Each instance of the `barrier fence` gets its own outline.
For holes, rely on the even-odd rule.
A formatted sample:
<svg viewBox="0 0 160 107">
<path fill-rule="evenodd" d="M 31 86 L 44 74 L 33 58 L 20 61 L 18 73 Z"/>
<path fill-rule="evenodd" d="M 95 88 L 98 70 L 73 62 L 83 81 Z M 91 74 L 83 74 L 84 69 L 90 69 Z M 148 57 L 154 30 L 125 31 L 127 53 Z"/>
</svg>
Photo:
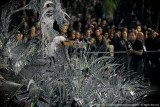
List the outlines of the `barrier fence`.
<svg viewBox="0 0 160 107">
<path fill-rule="evenodd" d="M 110 53 L 126 53 L 126 51 L 116 51 L 112 52 L 85 52 L 88 53 L 105 53 L 103 54 Z M 159 51 L 144 51 L 147 53 L 160 53 Z"/>
</svg>

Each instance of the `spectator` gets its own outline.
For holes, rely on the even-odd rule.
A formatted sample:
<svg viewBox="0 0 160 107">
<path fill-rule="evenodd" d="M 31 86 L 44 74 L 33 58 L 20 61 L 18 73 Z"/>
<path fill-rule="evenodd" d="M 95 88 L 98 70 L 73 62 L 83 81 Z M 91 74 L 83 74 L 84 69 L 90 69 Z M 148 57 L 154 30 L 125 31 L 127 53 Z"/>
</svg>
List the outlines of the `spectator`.
<svg viewBox="0 0 160 107">
<path fill-rule="evenodd" d="M 84 35 L 82 34 L 80 34 L 80 39 L 79 40 L 80 42 L 84 42 Z"/>
<path fill-rule="evenodd" d="M 75 41 L 76 39 L 76 35 L 74 34 L 72 34 L 70 38 L 70 40 Z"/>
<path fill-rule="evenodd" d="M 76 41 L 80 42 L 80 33 L 78 32 L 76 32 L 75 36 L 76 34 Z"/>
<path fill-rule="evenodd" d="M 79 21 L 77 27 L 75 27 L 75 30 L 79 32 L 82 32 L 82 23 L 80 22 Z"/>
<path fill-rule="evenodd" d="M 104 35 L 104 39 L 106 40 L 107 48 L 109 47 L 109 35 L 107 31 Z"/>
<path fill-rule="evenodd" d="M 99 36 L 101 36 L 100 30 L 98 29 L 95 30 L 95 35 L 94 36 L 96 39 L 96 43 L 99 44 Z"/>
<path fill-rule="evenodd" d="M 138 25 L 136 31 L 137 29 L 137 33 L 140 32 L 141 32 L 141 27 L 142 26 Z"/>
<path fill-rule="evenodd" d="M 109 53 L 110 51 L 110 56 L 114 56 L 114 34 L 112 33 L 107 41 L 108 45 Z"/>
<path fill-rule="evenodd" d="M 101 26 L 99 26 L 98 29 L 100 31 L 100 35 L 103 35 L 103 30 Z"/>
<path fill-rule="evenodd" d="M 128 33 L 128 29 L 126 25 L 123 29 L 124 32 Z"/>
<path fill-rule="evenodd" d="M 143 52 L 142 56 L 144 65 L 145 67 L 144 66 L 144 71 L 142 71 L 146 74 L 147 73 L 147 69 L 150 69 L 146 67 L 148 67 L 148 57 L 146 47 L 144 41 L 145 43 L 144 38 L 144 36 L 142 32 L 138 32 L 137 35 L 137 40 L 141 41 L 141 42 L 143 46 Z"/>
<path fill-rule="evenodd" d="M 31 29 L 32 26 L 36 26 L 35 25 L 36 22 L 34 17 L 32 16 L 29 24 Z"/>
<path fill-rule="evenodd" d="M 128 41 L 128 38 L 127 31 L 124 31 L 122 34 L 122 40 L 127 41 Z"/>
<path fill-rule="evenodd" d="M 35 22 L 35 25 L 36 29 L 40 29 L 40 26 L 38 22 Z"/>
<path fill-rule="evenodd" d="M 91 38 L 91 31 L 89 30 L 87 30 L 84 38 L 84 40 L 87 44 L 90 40 Z"/>
<path fill-rule="evenodd" d="M 144 64 L 143 61 L 142 57 L 143 51 L 143 47 L 142 43 L 138 40 L 137 41 L 136 36 L 132 31 L 129 36 L 129 40 L 131 41 L 129 41 L 131 44 L 130 50 L 128 50 L 132 53 L 130 53 L 132 57 L 131 62 L 131 67 L 130 65 L 132 71 L 139 73 L 137 74 L 143 75 Z"/>
<path fill-rule="evenodd" d="M 148 29 L 147 25 L 144 25 L 142 29 L 142 31 L 144 35 L 144 39 L 148 38 L 146 36 L 147 27 Z"/>
<path fill-rule="evenodd" d="M 89 27 L 89 29 L 92 37 L 94 35 L 94 31 L 92 27 Z"/>
<path fill-rule="evenodd" d="M 41 40 L 42 36 L 41 38 L 41 33 L 39 29 L 36 31 L 36 37 L 37 41 Z"/>
<path fill-rule="evenodd" d="M 91 38 L 89 42 L 88 43 L 88 51 L 91 52 L 95 52 L 96 48 L 97 50 L 96 43 L 96 39 L 95 38 Z"/>
<path fill-rule="evenodd" d="M 74 26 L 74 21 L 72 20 L 70 20 L 70 24 L 68 29 L 68 33 L 69 33 L 74 29 L 73 24 Z"/>
<path fill-rule="evenodd" d="M 121 51 L 122 47 L 121 40 L 121 31 L 119 29 L 116 34 L 115 32 L 114 45 L 114 51 Z M 121 54 L 117 53 L 116 52 L 115 57 L 120 58 Z"/>
<path fill-rule="evenodd" d="M 24 24 L 22 28 L 21 29 L 21 33 L 22 31 L 24 41 L 26 42 L 28 38 L 29 30 L 28 23 L 26 22 L 24 22 Z"/>
<path fill-rule="evenodd" d="M 125 30 L 122 34 L 122 40 L 120 41 L 121 43 L 121 51 L 127 51 L 127 48 L 128 36 L 126 31 Z M 123 54 L 121 55 L 126 57 L 126 54 Z M 128 53 L 127 52 L 127 54 L 128 54 Z"/>
<path fill-rule="evenodd" d="M 102 21 L 102 24 L 103 34 L 105 34 L 103 33 L 108 31 L 108 25 L 106 20 L 105 19 Z"/>
<path fill-rule="evenodd" d="M 107 31 L 104 35 L 104 36 L 106 39 L 106 41 L 109 37 L 109 35 Z"/>
<path fill-rule="evenodd" d="M 24 34 L 21 34 L 20 30 L 18 30 L 15 35 L 16 42 L 16 46 L 20 45 L 22 43 L 23 35 Z"/>
<path fill-rule="evenodd" d="M 128 43 L 128 36 L 126 31 L 125 30 L 122 34 L 121 47 L 121 51 L 126 51 L 126 53 L 121 53 L 121 58 L 123 59 L 122 62 L 123 63 L 124 63 L 125 70 L 130 70 L 128 69 L 129 57 L 131 56 L 129 56 L 127 47 Z"/>
<path fill-rule="evenodd" d="M 70 34 L 69 37 L 70 39 L 71 36 L 76 34 L 76 30 L 73 29 Z"/>
<path fill-rule="evenodd" d="M 106 39 L 103 39 L 105 38 L 101 35 L 99 36 L 98 37 L 97 50 L 99 52 L 107 52 L 107 46 Z M 103 56 L 105 54 L 99 53 L 98 56 L 99 57 Z"/>
<path fill-rule="evenodd" d="M 99 27 L 102 23 L 102 18 L 98 18 L 97 24 Z"/>
<path fill-rule="evenodd" d="M 148 32 L 148 38 L 147 38 L 145 43 L 146 45 L 147 50 L 149 51 L 153 51 L 158 50 L 158 47 L 159 49 L 157 42 L 158 44 L 157 40 L 158 42 L 158 37 L 156 37 L 155 31 L 149 29 Z M 149 53 L 148 55 L 150 64 L 151 64 L 152 69 L 156 68 L 156 63 L 158 62 L 157 57 L 155 53 Z"/>
<path fill-rule="evenodd" d="M 34 40 L 36 37 L 36 30 L 35 26 L 32 26 L 31 29 L 30 33 L 29 40 Z"/>
</svg>

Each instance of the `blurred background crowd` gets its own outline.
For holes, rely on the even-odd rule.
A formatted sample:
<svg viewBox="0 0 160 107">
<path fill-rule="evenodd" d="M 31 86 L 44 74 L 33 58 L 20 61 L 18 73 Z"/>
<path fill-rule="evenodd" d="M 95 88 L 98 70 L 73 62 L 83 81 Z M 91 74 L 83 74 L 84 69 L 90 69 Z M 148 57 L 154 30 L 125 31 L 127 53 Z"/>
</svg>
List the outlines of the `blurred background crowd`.
<svg viewBox="0 0 160 107">
<path fill-rule="evenodd" d="M 61 0 L 61 5 L 62 7 L 70 17 L 69 21 L 70 23 L 68 27 L 68 31 L 66 35 L 66 38 L 71 41 L 81 42 L 86 43 L 88 48 L 90 48 L 89 52 L 108 52 L 107 56 L 112 56 L 116 58 L 124 58 L 127 63 L 125 67 L 129 69 L 131 65 L 129 65 L 129 57 L 133 55 L 127 53 L 132 47 L 133 44 L 129 42 L 132 37 L 130 36 L 134 36 L 141 43 L 136 47 L 142 47 L 143 53 L 137 57 L 144 60 L 139 64 L 143 66 L 143 72 L 148 72 L 152 71 L 152 72 L 156 77 L 159 70 L 160 60 L 160 54 L 158 53 L 160 50 L 160 38 L 158 30 L 159 29 L 156 25 L 158 19 L 156 17 L 158 10 L 152 9 L 153 5 L 150 0 L 112 0 L 117 6 L 112 14 L 107 14 L 105 11 L 104 0 Z M 15 39 L 19 42 L 16 44 L 33 40 L 37 42 L 41 39 L 40 27 L 38 23 L 38 14 L 33 10 L 23 10 L 12 15 L 12 22 L 10 26 L 10 31 L 16 28 L 23 21 L 23 26 L 19 29 L 17 31 L 15 35 Z M 15 0 L 14 9 L 17 9 L 24 6 L 29 3 L 30 0 Z M 134 49 L 138 52 L 139 50 Z"/>
</svg>

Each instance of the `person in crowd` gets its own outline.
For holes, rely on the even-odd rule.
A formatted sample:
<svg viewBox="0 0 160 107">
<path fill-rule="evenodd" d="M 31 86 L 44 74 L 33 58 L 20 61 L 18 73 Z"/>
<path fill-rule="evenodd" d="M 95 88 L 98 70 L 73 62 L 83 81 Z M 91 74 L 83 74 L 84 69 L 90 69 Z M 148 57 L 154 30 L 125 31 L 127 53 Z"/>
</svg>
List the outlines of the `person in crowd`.
<svg viewBox="0 0 160 107">
<path fill-rule="evenodd" d="M 84 36 L 81 32 L 80 37 L 79 41 L 81 42 L 84 42 L 85 40 L 84 41 Z"/>
<path fill-rule="evenodd" d="M 91 38 L 91 32 L 88 28 L 88 30 L 86 30 L 86 34 L 85 35 L 84 40 L 87 44 L 90 40 Z"/>
<path fill-rule="evenodd" d="M 80 32 L 76 32 L 75 36 L 76 34 L 76 41 L 79 42 L 80 42 Z"/>
<path fill-rule="evenodd" d="M 159 45 L 158 46 L 159 41 L 158 43 L 159 39 L 159 37 L 157 37 L 154 30 L 149 29 L 148 32 L 148 37 L 145 42 L 146 47 L 148 51 L 156 51 L 160 48 L 158 47 Z M 150 53 L 148 54 L 149 62 L 150 64 L 152 69 L 156 68 L 158 61 L 158 59 L 156 53 Z"/>
<path fill-rule="evenodd" d="M 32 16 L 29 24 L 31 29 L 32 26 L 35 26 L 36 21 L 34 17 Z"/>
<path fill-rule="evenodd" d="M 139 31 L 137 34 L 137 40 L 141 41 L 143 44 L 144 40 L 144 34 L 143 33 Z"/>
<path fill-rule="evenodd" d="M 35 22 L 35 25 L 36 29 L 40 29 L 40 26 L 38 22 Z"/>
<path fill-rule="evenodd" d="M 142 26 L 138 25 L 136 30 L 138 34 L 138 32 L 141 32 L 141 27 Z"/>
<path fill-rule="evenodd" d="M 32 26 L 30 32 L 28 41 L 29 39 L 29 41 L 32 40 L 34 41 L 36 38 L 36 27 L 34 26 Z"/>
<path fill-rule="evenodd" d="M 112 32 L 111 34 L 107 40 L 108 47 L 110 54 L 110 56 L 114 56 L 114 34 Z"/>
<path fill-rule="evenodd" d="M 128 61 L 130 61 L 130 57 L 128 53 L 128 47 L 127 49 L 128 43 L 128 35 L 126 31 L 123 31 L 122 36 L 122 38 L 120 42 L 121 42 L 121 51 L 126 51 L 126 53 L 121 53 L 121 57 L 123 60 L 124 65 L 125 69 L 125 70 L 129 70 L 129 66 L 128 68 L 130 62 Z"/>
<path fill-rule="evenodd" d="M 95 38 L 91 38 L 89 42 L 87 44 L 87 51 L 90 52 L 96 52 L 97 47 L 96 43 L 96 39 Z M 94 53 L 88 53 L 87 58 L 88 59 L 90 59 L 93 54 Z"/>
<path fill-rule="evenodd" d="M 71 32 L 70 36 L 68 37 L 72 37 L 71 36 L 76 34 L 76 30 L 73 29 Z"/>
<path fill-rule="evenodd" d="M 106 19 L 103 19 L 102 24 L 102 26 L 103 34 L 105 34 L 103 33 L 108 31 L 108 25 Z"/>
<path fill-rule="evenodd" d="M 114 43 L 114 51 L 121 51 L 122 46 L 121 41 L 121 31 L 119 29 L 116 34 L 115 32 Z M 121 56 L 121 53 L 115 53 L 115 55 L 114 56 L 118 58 L 122 57 Z"/>
<path fill-rule="evenodd" d="M 102 23 L 102 18 L 98 18 L 97 24 L 99 27 Z"/>
<path fill-rule="evenodd" d="M 99 41 L 97 45 L 98 48 L 99 46 L 99 50 L 102 52 L 106 52 L 107 50 L 107 46 L 106 39 L 104 39 L 104 38 L 101 34 L 98 39 Z"/>
<path fill-rule="evenodd" d="M 17 46 L 21 44 L 22 44 L 23 34 L 21 34 L 20 30 L 18 30 L 15 35 L 16 43 L 15 47 L 16 46 Z"/>
<path fill-rule="evenodd" d="M 107 48 L 107 52 L 109 48 L 109 35 L 107 31 L 104 35 L 104 38 L 106 42 Z"/>
<path fill-rule="evenodd" d="M 76 35 L 74 34 L 73 33 L 69 39 L 71 40 L 74 41 L 76 40 Z"/>
<path fill-rule="evenodd" d="M 108 32 L 106 32 L 105 31 L 104 36 L 106 40 L 110 37 L 109 36 Z"/>
<path fill-rule="evenodd" d="M 100 30 L 98 29 L 95 30 L 95 35 L 94 36 L 96 39 L 96 43 L 99 44 L 99 36 L 101 36 Z"/>
<path fill-rule="evenodd" d="M 94 34 L 94 29 L 91 27 L 88 28 L 90 31 L 92 37 Z"/>
<path fill-rule="evenodd" d="M 36 32 L 36 37 L 37 41 L 40 41 L 42 37 L 41 38 L 41 34 L 40 29 L 37 29 Z"/>
<path fill-rule="evenodd" d="M 147 50 L 145 45 L 144 34 L 142 32 L 138 32 L 137 35 L 137 40 L 141 41 L 141 42 L 143 46 L 143 52 L 142 56 L 144 64 L 145 68 L 144 66 L 144 71 L 143 71 L 145 75 L 148 71 L 146 70 L 150 68 L 148 68 L 149 64 L 148 61 L 148 57 Z"/>
<path fill-rule="evenodd" d="M 95 38 L 91 38 L 89 42 L 88 43 L 88 51 L 91 52 L 95 52 L 95 51 L 97 48 L 96 43 L 96 39 Z"/>
<path fill-rule="evenodd" d="M 76 22 L 75 20 L 73 27 L 74 25 L 75 30 L 79 25 L 79 22 L 81 22 L 81 18 L 78 16 L 76 16 Z"/>
<path fill-rule="evenodd" d="M 107 46 L 106 39 L 104 39 L 104 38 L 101 34 L 99 37 L 98 35 L 98 40 L 97 47 L 96 51 L 99 52 L 107 52 Z M 103 53 L 99 53 L 98 56 L 99 57 L 103 56 L 104 54 Z"/>
<path fill-rule="evenodd" d="M 128 35 L 126 31 L 125 30 L 122 34 L 122 38 L 120 42 L 121 42 L 121 47 L 122 45 L 121 50 L 122 51 L 127 51 L 127 45 L 128 39 Z M 122 53 L 122 56 L 126 56 L 125 52 L 123 55 Z"/>
<path fill-rule="evenodd" d="M 25 21 L 23 27 L 21 29 L 22 35 L 23 33 L 23 38 L 24 42 L 27 42 L 29 31 L 28 23 Z"/>
<path fill-rule="evenodd" d="M 80 22 L 79 21 L 77 27 L 75 27 L 75 30 L 79 32 L 82 32 L 82 23 Z"/>
<path fill-rule="evenodd" d="M 146 32 L 148 28 L 147 25 L 143 25 L 142 31 L 144 35 L 144 39 L 146 39 Z"/>
<path fill-rule="evenodd" d="M 131 56 L 132 56 L 131 60 L 131 64 L 130 67 L 132 71 L 133 69 L 133 71 L 138 73 L 139 74 L 143 76 L 143 73 L 144 65 L 142 56 L 143 52 L 143 47 L 142 43 L 138 40 L 137 41 L 136 36 L 134 32 L 131 32 L 129 36 L 129 40 L 131 41 L 129 41 L 131 44 L 131 46 L 129 50 Z"/>
<path fill-rule="evenodd" d="M 124 31 L 128 33 L 128 29 L 126 25 L 123 29 L 123 33 Z"/>
<path fill-rule="evenodd" d="M 72 33 L 70 32 L 74 29 L 73 24 L 74 26 L 74 21 L 72 20 L 70 20 L 70 24 L 68 28 L 68 33 Z"/>
<path fill-rule="evenodd" d="M 100 31 L 100 35 L 103 35 L 103 30 L 101 26 L 100 25 L 97 29 Z"/>
</svg>

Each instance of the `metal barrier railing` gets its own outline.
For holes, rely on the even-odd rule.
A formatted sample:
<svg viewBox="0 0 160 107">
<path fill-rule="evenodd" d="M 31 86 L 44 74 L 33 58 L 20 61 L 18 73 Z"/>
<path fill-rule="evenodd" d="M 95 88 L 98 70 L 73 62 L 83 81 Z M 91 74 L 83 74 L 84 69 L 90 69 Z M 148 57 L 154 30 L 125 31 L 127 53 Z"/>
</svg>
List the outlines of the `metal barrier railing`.
<svg viewBox="0 0 160 107">
<path fill-rule="evenodd" d="M 126 53 L 126 51 L 116 51 L 112 52 L 85 52 L 88 53 L 105 53 L 103 54 L 112 53 Z M 160 53 L 159 51 L 153 51 L 155 50 L 151 51 L 144 51 L 147 53 Z"/>
</svg>

